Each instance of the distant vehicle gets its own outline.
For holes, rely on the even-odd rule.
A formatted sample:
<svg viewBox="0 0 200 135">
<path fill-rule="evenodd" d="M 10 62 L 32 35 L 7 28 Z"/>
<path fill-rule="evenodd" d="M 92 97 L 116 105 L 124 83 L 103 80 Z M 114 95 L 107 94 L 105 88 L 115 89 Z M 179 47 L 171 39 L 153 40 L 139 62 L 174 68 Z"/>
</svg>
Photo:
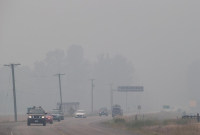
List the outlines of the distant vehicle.
<svg viewBox="0 0 200 135">
<path fill-rule="evenodd" d="M 48 123 L 53 124 L 53 117 L 51 113 L 52 112 L 47 112 L 46 117 L 46 122 L 50 122 Z"/>
<path fill-rule="evenodd" d="M 116 116 L 117 115 L 121 115 L 122 117 L 123 113 L 123 110 L 122 110 L 120 105 L 114 105 L 112 108 L 112 117 Z"/>
<path fill-rule="evenodd" d="M 59 123 L 61 121 L 59 120 L 64 120 L 64 117 L 62 112 L 58 109 L 54 109 L 51 111 L 52 117 L 53 115 L 53 120 L 58 120 Z"/>
<path fill-rule="evenodd" d="M 99 116 L 104 115 L 108 116 L 108 113 L 107 108 L 103 107 L 105 108 L 101 108 L 99 111 Z"/>
<path fill-rule="evenodd" d="M 28 113 L 27 111 L 28 116 L 27 121 L 27 125 L 29 126 L 32 124 L 30 123 L 39 124 L 43 124 L 43 126 L 46 126 L 46 114 L 44 110 L 40 107 L 36 107 L 34 106 Z"/>
<path fill-rule="evenodd" d="M 64 113 L 59 109 L 52 109 L 55 110 L 59 110 L 60 114 L 60 119 L 63 120 L 64 120 Z"/>
<path fill-rule="evenodd" d="M 85 111 L 83 110 L 77 110 L 77 112 L 75 114 L 75 118 L 86 118 Z"/>
</svg>

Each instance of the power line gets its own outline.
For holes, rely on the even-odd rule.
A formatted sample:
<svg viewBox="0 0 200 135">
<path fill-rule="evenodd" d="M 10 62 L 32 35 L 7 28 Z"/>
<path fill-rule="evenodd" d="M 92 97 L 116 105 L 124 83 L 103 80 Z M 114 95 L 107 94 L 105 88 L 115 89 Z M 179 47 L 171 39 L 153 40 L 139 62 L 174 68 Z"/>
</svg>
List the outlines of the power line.
<svg viewBox="0 0 200 135">
<path fill-rule="evenodd" d="M 27 94 L 32 95 L 38 95 L 45 96 L 49 96 L 57 94 L 61 94 L 60 93 L 46 94 L 36 94 L 23 91 L 16 90 L 16 92 Z M 3 91 L 2 92 L 6 91 L 7 92 L 12 92 L 12 89 L 9 90 L 0 90 L 0 92 Z M 67 94 L 63 94 L 61 95 L 65 95 Z"/>
<path fill-rule="evenodd" d="M 33 74 L 34 72 L 36 76 L 34 77 L 53 77 L 53 75 L 40 75 L 35 71 L 34 70 L 32 71 L 26 67 L 23 67 L 29 71 L 33 72 Z"/>
<path fill-rule="evenodd" d="M 21 73 L 27 76 L 34 77 L 39 77 L 44 78 L 53 77 L 53 75 L 40 75 L 36 74 L 38 75 L 34 75 L 32 74 L 27 72 L 23 72 L 21 69 L 17 69 L 16 71 Z M 72 79 L 68 79 L 67 80 L 79 82 L 84 83 L 86 82 L 82 80 Z M 35 71 L 31 71 L 31 72 L 35 72 L 36 73 Z M 29 68 L 24 67 L 27 69 Z"/>
<path fill-rule="evenodd" d="M 47 96 L 51 94 L 46 95 L 48 94 L 38 94 L 30 93 L 22 91 L 17 91 L 17 92 L 26 94 L 31 95 L 43 96 Z M 53 95 L 52 93 L 51 95 Z"/>
<path fill-rule="evenodd" d="M 5 115 L 7 105 L 7 101 L 9 88 L 10 84 L 11 74 L 11 70 L 9 74 L 8 84 L 8 88 L 6 96 L 6 100 L 4 109 L 4 113 Z"/>
<path fill-rule="evenodd" d="M 17 90 L 16 92 L 22 93 L 26 94 L 33 95 L 46 96 L 51 96 L 56 94 L 60 94 L 59 93 L 49 94 L 38 94 L 30 93 L 22 91 Z"/>
<path fill-rule="evenodd" d="M 4 116 L 5 114 L 5 110 L 6 112 L 7 103 L 8 93 L 7 91 L 6 98 L 4 109 Z"/>
<path fill-rule="evenodd" d="M 41 75 L 35 74 L 37 75 L 30 74 L 33 73 L 35 71 L 30 71 L 32 73 L 27 72 L 24 71 L 26 70 L 22 71 L 21 69 L 17 69 L 17 71 L 27 76 L 36 77 L 43 77 L 41 78 L 45 77 L 43 78 L 50 77 L 54 77 L 51 75 Z M 26 67 L 26 69 L 27 69 L 27 68 Z"/>
<path fill-rule="evenodd" d="M 24 83 L 20 81 L 16 81 L 16 82 L 26 86 L 28 86 L 32 88 L 41 89 L 41 90 L 48 89 L 50 88 L 44 87 L 46 88 L 37 87 Z M 55 86 L 54 88 L 56 88 Z"/>
<path fill-rule="evenodd" d="M 8 110 L 10 108 L 11 102 L 13 96 L 11 92 L 10 98 L 10 102 L 8 104 Z"/>
</svg>

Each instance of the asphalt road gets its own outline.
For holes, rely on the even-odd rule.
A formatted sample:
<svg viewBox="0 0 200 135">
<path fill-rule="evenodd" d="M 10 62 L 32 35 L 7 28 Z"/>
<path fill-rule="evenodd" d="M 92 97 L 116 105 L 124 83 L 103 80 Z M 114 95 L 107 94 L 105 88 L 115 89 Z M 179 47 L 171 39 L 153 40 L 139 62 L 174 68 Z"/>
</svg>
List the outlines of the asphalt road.
<svg viewBox="0 0 200 135">
<path fill-rule="evenodd" d="M 105 121 L 111 119 L 111 117 L 109 116 L 100 116 L 102 117 L 96 116 L 96 117 L 78 118 L 67 118 L 63 121 L 60 122 L 54 121 L 54 124 L 48 124 L 45 126 L 44 126 L 41 124 L 32 124 L 31 126 L 27 126 L 26 122 L 8 123 L 1 123 L 0 126 L 0 135 L 139 135 L 135 133 L 130 131 L 125 131 L 125 130 L 107 127 L 99 123 L 102 121 Z"/>
</svg>

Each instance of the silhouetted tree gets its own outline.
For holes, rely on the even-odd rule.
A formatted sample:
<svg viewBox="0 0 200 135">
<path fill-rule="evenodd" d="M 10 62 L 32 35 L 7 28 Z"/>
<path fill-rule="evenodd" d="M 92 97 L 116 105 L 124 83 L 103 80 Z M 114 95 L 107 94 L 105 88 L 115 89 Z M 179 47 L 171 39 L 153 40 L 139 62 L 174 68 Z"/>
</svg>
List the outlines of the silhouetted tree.
<svg viewBox="0 0 200 135">
<path fill-rule="evenodd" d="M 109 88 L 108 84 L 112 83 L 116 86 L 125 85 L 132 85 L 133 83 L 133 78 L 134 68 L 131 62 L 127 61 L 127 59 L 121 55 L 117 55 L 112 58 L 107 55 L 101 54 L 97 57 L 98 59 L 98 61 L 94 63 L 92 74 L 92 77 L 96 79 L 95 83 L 94 81 L 95 87 L 94 94 L 96 98 L 95 101 L 97 105 L 97 103 L 101 106 L 98 107 L 106 107 L 110 108 L 110 95 Z M 122 99 L 122 96 L 120 96 L 116 97 L 117 95 L 115 94 L 115 98 L 119 100 Z M 101 101 L 101 102 L 97 102 L 99 101 Z"/>
<path fill-rule="evenodd" d="M 59 98 L 58 82 L 58 78 L 53 76 L 54 74 L 61 73 L 66 73 L 64 74 L 66 75 L 61 77 L 62 81 L 62 83 L 63 102 L 69 101 L 83 102 L 82 104 L 84 107 L 84 101 L 87 101 L 88 97 L 88 87 L 89 87 L 86 82 L 88 82 L 89 69 L 90 69 L 89 61 L 85 60 L 83 57 L 84 54 L 83 49 L 80 45 L 72 45 L 67 49 L 67 53 L 65 55 L 64 51 L 58 50 L 48 52 L 45 59 L 43 61 L 37 62 L 35 63 L 34 72 L 40 75 L 42 77 L 35 79 L 36 83 L 45 87 L 49 87 L 49 91 L 53 93 L 57 93 L 54 98 L 54 101 L 59 102 Z"/>
</svg>

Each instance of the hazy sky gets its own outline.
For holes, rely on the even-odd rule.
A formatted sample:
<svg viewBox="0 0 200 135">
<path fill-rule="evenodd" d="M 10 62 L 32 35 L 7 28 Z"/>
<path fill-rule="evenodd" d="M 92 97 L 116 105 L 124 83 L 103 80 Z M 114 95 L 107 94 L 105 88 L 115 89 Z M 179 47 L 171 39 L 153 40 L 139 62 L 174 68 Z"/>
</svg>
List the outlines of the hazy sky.
<svg viewBox="0 0 200 135">
<path fill-rule="evenodd" d="M 200 1 L 196 0 L 167 0 L 163 1 L 157 0 L 149 0 L 143 1 L 137 0 L 33 0 L 19 0 L 15 1 L 9 0 L 0 0 L 0 66 L 13 62 L 18 62 L 23 65 L 27 65 L 32 67 L 35 61 L 39 61 L 44 59 L 47 52 L 57 49 L 67 50 L 68 46 L 75 44 L 83 46 L 85 54 L 85 58 L 96 62 L 97 55 L 101 53 L 108 53 L 112 56 L 116 54 L 123 54 L 128 60 L 133 62 L 136 72 L 140 79 L 138 84 L 144 85 L 148 92 L 157 92 L 168 91 L 173 96 L 177 96 L 178 92 L 186 91 L 187 87 L 186 76 L 186 71 L 189 64 L 200 58 L 200 37 L 199 39 L 200 31 Z M 166 99 L 170 97 L 160 94 Z"/>
</svg>

